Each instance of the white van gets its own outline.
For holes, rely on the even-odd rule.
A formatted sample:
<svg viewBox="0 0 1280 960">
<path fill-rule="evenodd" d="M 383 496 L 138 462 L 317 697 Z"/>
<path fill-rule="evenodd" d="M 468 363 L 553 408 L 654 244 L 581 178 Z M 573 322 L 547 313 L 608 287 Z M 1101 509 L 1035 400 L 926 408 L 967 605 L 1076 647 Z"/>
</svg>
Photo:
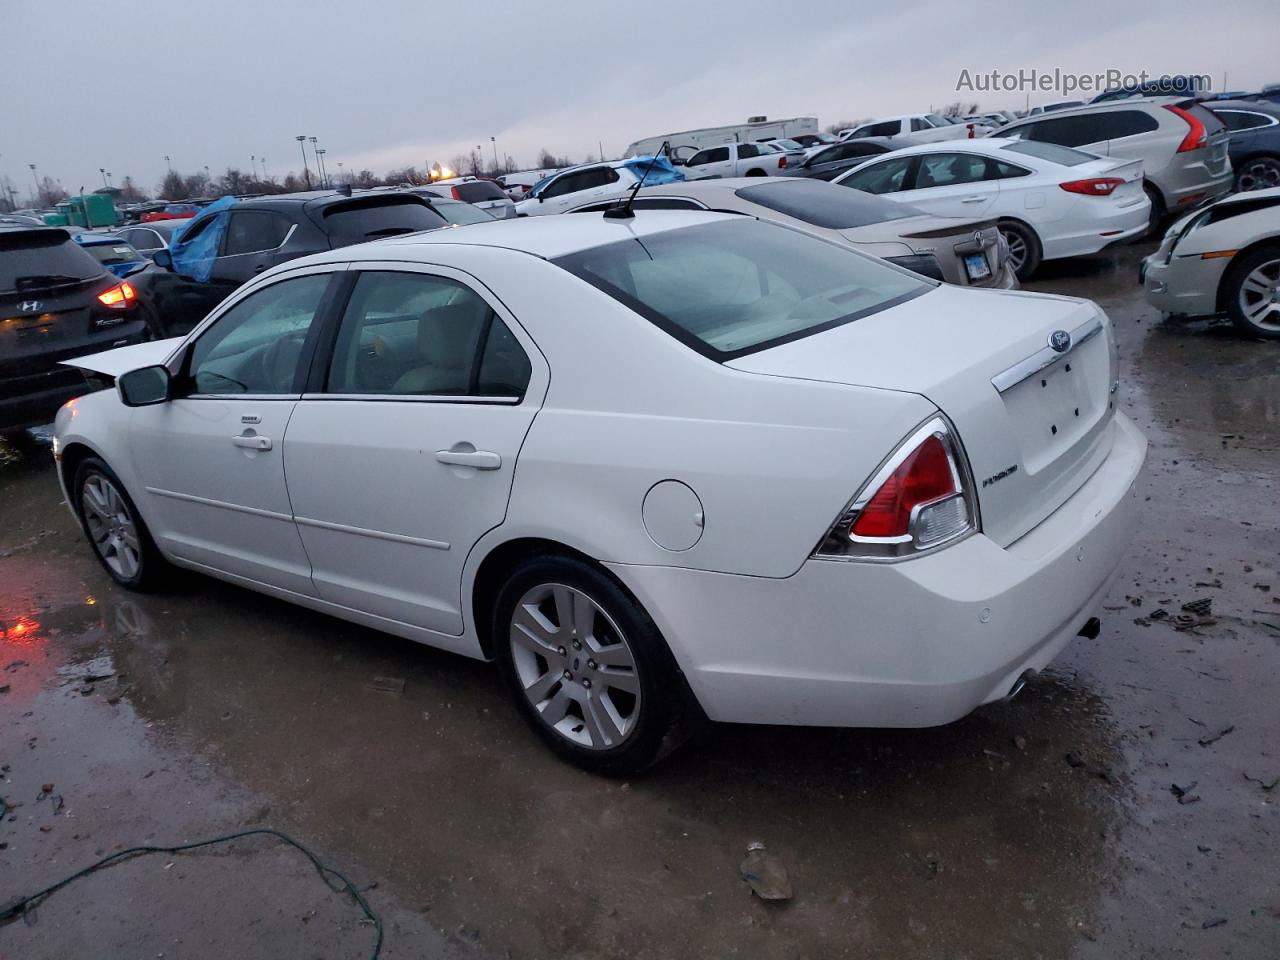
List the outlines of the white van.
<svg viewBox="0 0 1280 960">
<path fill-rule="evenodd" d="M 730 142 L 756 143 L 763 140 L 793 138 L 798 135 L 813 135 L 819 132 L 818 120 L 814 117 L 801 117 L 771 121 L 764 117 L 752 117 L 744 124 L 697 129 L 649 137 L 632 143 L 624 152 L 625 157 L 654 155 L 664 143 L 669 141 L 672 161 L 682 163 L 702 149 L 721 146 Z"/>
</svg>

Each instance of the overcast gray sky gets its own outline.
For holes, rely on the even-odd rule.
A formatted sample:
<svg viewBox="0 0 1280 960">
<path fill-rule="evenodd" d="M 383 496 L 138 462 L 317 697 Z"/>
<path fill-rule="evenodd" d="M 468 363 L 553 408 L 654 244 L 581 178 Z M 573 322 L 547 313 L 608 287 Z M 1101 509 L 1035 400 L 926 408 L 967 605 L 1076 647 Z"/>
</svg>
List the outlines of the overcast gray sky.
<svg viewBox="0 0 1280 960">
<path fill-rule="evenodd" d="M 251 154 L 263 158 L 274 177 L 302 167 L 295 134 L 317 135 L 332 169 L 374 169 L 444 162 L 496 137 L 499 150 L 530 166 L 543 146 L 579 161 L 601 142 L 610 157 L 638 138 L 695 127 L 741 122 L 749 115 L 816 115 L 822 123 L 927 109 L 964 97 L 990 108 L 1022 108 L 1025 93 L 956 94 L 959 72 L 986 73 L 992 70 L 1204 72 L 1235 90 L 1279 81 L 1280 4 L 1273 0 L 1236 0 L 1210 8 L 1202 2 L 1118 3 L 847 2 L 760 0 L 682 0 L 672 3 L 560 0 L 445 4 L 410 0 L 315 0 L 285 4 L 276 0 L 131 0 L 0 0 L 0 169 L 24 195 L 31 189 L 30 162 L 72 191 L 101 185 L 100 166 L 152 190 L 165 171 L 165 154 L 184 173 L 249 166 Z M 1056 93 L 1031 93 L 1031 104 L 1060 98 Z"/>
</svg>

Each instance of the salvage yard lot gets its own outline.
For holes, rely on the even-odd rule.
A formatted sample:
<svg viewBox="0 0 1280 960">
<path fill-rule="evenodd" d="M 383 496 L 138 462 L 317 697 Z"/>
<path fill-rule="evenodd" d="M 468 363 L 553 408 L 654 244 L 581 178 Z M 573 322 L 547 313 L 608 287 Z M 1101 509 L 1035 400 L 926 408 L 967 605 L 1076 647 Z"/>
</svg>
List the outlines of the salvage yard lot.
<svg viewBox="0 0 1280 960">
<path fill-rule="evenodd" d="M 1280 756 L 1274 738 L 1280 638 L 1276 465 L 1280 447 L 1280 369 L 1273 344 L 1243 340 L 1228 324 L 1162 324 L 1134 281 L 1142 244 L 1047 266 L 1029 289 L 1094 298 L 1110 314 L 1121 353 L 1121 406 L 1150 437 L 1141 532 L 1105 605 L 1101 636 L 1078 640 L 1013 702 L 995 704 L 945 728 L 909 732 L 722 727 L 645 778 L 623 783 L 583 774 L 538 748 L 488 668 L 192 575 L 160 596 L 126 595 L 101 572 L 62 505 L 48 456 L 14 457 L 0 467 L 0 704 L 8 721 L 0 731 L 1 796 L 15 808 L 0 828 L 0 900 L 35 890 L 116 849 L 142 842 L 179 843 L 254 825 L 285 829 L 363 886 L 388 925 L 384 956 L 569 957 L 799 956 L 1268 958 L 1280 955 L 1280 885 L 1276 877 Z M 3 956 L 120 955 L 206 956 L 194 947 L 216 942 L 225 956 L 367 956 L 373 935 L 355 910 L 278 851 L 244 850 L 144 860 L 60 893 L 40 909 L 36 923 L 0 929 Z M 795 896 L 784 904 L 762 904 L 741 879 L 738 866 L 754 841 L 787 866 Z M 63 800 L 62 809 L 39 797 L 48 783 Z"/>
</svg>

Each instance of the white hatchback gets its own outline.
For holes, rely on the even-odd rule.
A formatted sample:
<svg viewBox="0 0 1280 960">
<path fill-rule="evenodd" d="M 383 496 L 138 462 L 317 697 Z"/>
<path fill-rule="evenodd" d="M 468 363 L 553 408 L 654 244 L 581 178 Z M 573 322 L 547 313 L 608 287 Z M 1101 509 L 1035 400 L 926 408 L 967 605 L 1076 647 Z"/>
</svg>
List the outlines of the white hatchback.
<svg viewBox="0 0 1280 960">
<path fill-rule="evenodd" d="M 1147 229 L 1151 206 L 1143 187 L 1142 163 L 1138 160 L 1114 160 L 1050 143 L 989 137 L 959 142 L 924 144 L 875 157 L 831 182 L 891 197 L 937 215 L 993 218 L 1001 224 L 1019 280 L 1029 280 L 1042 260 L 1093 254 L 1110 245 L 1134 237 Z"/>
<path fill-rule="evenodd" d="M 590 214 L 473 225 L 341 249 L 280 265 L 240 289 L 188 336 L 74 360 L 116 384 L 68 403 L 57 415 L 55 453 L 66 498 L 107 572 L 126 588 L 148 588 L 170 563 L 499 666 L 528 721 L 562 756 L 591 769 L 618 774 L 643 768 L 680 743 L 695 718 L 757 723 L 916 727 L 947 723 L 1016 690 L 1079 633 L 1097 634 L 1096 611 L 1135 529 L 1135 484 L 1147 443 L 1115 405 L 1116 359 L 1107 317 L 1089 300 L 953 288 L 800 231 L 739 215 L 646 210 L 630 219 Z"/>
</svg>

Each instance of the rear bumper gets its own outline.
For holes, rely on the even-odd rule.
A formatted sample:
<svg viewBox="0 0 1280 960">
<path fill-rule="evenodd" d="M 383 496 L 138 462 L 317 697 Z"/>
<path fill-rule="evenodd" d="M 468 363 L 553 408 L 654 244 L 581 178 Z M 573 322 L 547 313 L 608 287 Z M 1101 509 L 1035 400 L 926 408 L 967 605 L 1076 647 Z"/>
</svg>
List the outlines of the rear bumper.
<svg viewBox="0 0 1280 960">
<path fill-rule="evenodd" d="M 1215 175 L 1211 174 L 1203 162 L 1197 162 L 1188 165 L 1172 176 L 1166 174 L 1157 185 L 1161 191 L 1169 214 L 1183 215 L 1194 207 L 1227 194 L 1234 186 L 1234 172 L 1229 163 L 1225 172 Z"/>
<path fill-rule="evenodd" d="M 1055 232 L 1051 236 L 1043 238 L 1043 259 L 1047 260 L 1094 254 L 1113 244 L 1137 237 L 1146 231 L 1150 216 L 1150 201 L 1144 196 L 1141 201 L 1126 207 L 1111 207 L 1091 211 L 1085 205 L 1098 198 L 1082 198 L 1077 206 L 1084 211 L 1081 215 L 1073 214 L 1051 225 L 1049 229 Z"/>
<path fill-rule="evenodd" d="M 1182 316 L 1210 316 L 1217 313 L 1217 292 L 1223 274 L 1230 263 L 1226 258 L 1202 259 L 1198 256 L 1176 257 L 1166 265 L 1156 253 L 1142 260 L 1140 275 L 1146 301 L 1153 307 L 1165 313 Z"/>
<path fill-rule="evenodd" d="M 1005 549 L 980 534 L 924 558 L 889 564 L 810 560 L 787 579 L 742 577 L 667 567 L 609 565 L 659 624 L 703 709 L 712 719 L 731 722 L 872 727 L 920 727 L 946 724 L 1007 693 L 1026 670 L 1042 670 L 1094 616 L 1133 537 L 1139 512 L 1134 485 L 1145 456 L 1146 440 L 1128 419 L 1117 413 L 1113 449 L 1086 484 L 1040 525 Z"/>
<path fill-rule="evenodd" d="M 88 392 L 90 388 L 80 372 L 64 368 L 59 371 L 53 371 L 41 377 L 45 382 L 32 389 L 25 389 L 21 395 L 10 397 L 0 397 L 0 430 L 8 431 L 47 424 L 53 421 L 58 409 L 68 400 Z M 33 376 L 23 381 L 36 381 Z"/>
</svg>

